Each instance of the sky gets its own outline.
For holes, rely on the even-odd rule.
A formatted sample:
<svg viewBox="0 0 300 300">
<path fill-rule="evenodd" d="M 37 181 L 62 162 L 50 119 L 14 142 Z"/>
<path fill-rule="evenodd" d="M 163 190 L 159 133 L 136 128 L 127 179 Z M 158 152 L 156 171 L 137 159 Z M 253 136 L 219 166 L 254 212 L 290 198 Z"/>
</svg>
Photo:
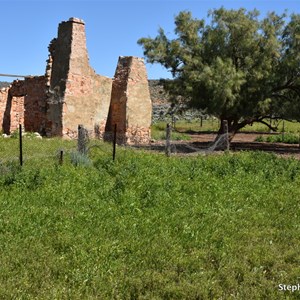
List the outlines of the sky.
<svg viewBox="0 0 300 300">
<path fill-rule="evenodd" d="M 300 7 L 299 0 L 246 0 L 242 1 L 236 0 L 221 1 L 217 0 L 117 0 L 35 0 L 28 1 L 24 0 L 0 0 L 1 15 L 0 20 L 0 74 L 37 75 L 43 75 L 45 71 L 49 42 L 57 36 L 58 24 L 72 17 L 76 17 L 85 20 L 88 53 L 91 66 L 95 69 L 96 73 L 104 76 L 113 77 L 119 56 L 134 56 L 143 57 L 143 48 L 137 44 L 137 40 L 142 37 L 156 37 L 159 27 L 162 27 L 170 38 L 174 38 L 174 17 L 181 11 L 186 10 L 192 12 L 193 17 L 200 19 L 206 19 L 209 10 L 222 7 L 229 9 L 237 9 L 241 7 L 251 10 L 255 8 L 259 10 L 262 16 L 266 15 L 270 10 L 281 14 L 286 8 L 288 13 L 300 13 Z M 158 64 L 146 64 L 149 79 L 170 78 L 170 73 Z M 0 77 L 0 81 L 11 81 L 16 78 Z"/>
</svg>

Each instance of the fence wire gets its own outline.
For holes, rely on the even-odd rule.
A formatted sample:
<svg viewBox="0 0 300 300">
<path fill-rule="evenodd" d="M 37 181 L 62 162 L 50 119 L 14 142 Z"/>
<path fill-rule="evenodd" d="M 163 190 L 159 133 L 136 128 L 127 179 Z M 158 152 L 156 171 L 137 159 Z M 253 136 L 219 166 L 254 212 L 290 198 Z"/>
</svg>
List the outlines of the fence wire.
<svg viewBox="0 0 300 300">
<path fill-rule="evenodd" d="M 75 165 L 88 160 L 96 160 L 97 157 L 104 156 L 113 160 L 114 158 L 121 159 L 126 157 L 128 150 L 148 150 L 162 153 L 168 156 L 172 155 L 193 154 L 207 154 L 212 152 L 221 148 L 228 143 L 228 134 L 220 135 L 216 141 L 201 146 L 188 142 L 172 140 L 172 132 L 167 133 L 165 140 L 153 141 L 146 145 L 137 143 L 130 145 L 122 146 L 118 145 L 114 147 L 113 142 L 104 142 L 98 139 L 93 139 L 89 138 L 88 133 L 81 124 L 78 131 L 78 140 L 68 140 L 60 138 L 43 138 L 39 135 L 35 133 L 23 133 L 22 138 L 22 151 L 20 147 L 20 135 L 16 133 L 8 137 L 4 135 L 0 137 L 0 165 L 9 162 L 21 163 L 20 158 L 20 153 L 22 152 L 22 162 L 25 165 L 30 162 L 41 166 L 47 163 L 62 163 L 67 160 L 74 162 Z"/>
</svg>

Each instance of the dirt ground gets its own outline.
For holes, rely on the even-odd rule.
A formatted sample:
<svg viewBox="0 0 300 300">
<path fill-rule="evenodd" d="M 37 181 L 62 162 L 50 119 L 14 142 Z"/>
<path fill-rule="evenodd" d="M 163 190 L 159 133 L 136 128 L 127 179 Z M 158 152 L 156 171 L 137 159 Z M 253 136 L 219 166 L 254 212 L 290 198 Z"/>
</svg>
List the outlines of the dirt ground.
<svg viewBox="0 0 300 300">
<path fill-rule="evenodd" d="M 269 134 L 255 133 L 237 133 L 233 139 L 230 146 L 230 151 L 235 151 L 256 150 L 269 152 L 274 153 L 280 156 L 285 157 L 294 157 L 300 160 L 300 149 L 298 144 L 294 145 L 281 143 L 277 143 L 255 142 L 256 137 L 263 135 L 263 136 L 267 136 Z M 188 154 L 190 155 L 197 154 L 197 152 L 205 152 L 212 145 L 215 138 L 217 134 L 207 133 L 202 133 L 200 134 L 191 134 L 191 140 L 187 141 L 172 141 L 171 145 L 172 153 L 181 154 Z M 156 142 L 151 144 L 150 148 L 151 150 L 164 151 L 165 147 L 164 142 Z"/>
</svg>

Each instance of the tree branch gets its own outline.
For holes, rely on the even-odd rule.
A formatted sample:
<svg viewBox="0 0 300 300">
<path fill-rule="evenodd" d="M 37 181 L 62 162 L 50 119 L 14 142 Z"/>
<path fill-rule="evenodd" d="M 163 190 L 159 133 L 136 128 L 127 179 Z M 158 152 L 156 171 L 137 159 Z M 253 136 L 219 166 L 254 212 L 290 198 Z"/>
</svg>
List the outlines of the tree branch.
<svg viewBox="0 0 300 300">
<path fill-rule="evenodd" d="M 272 125 L 266 122 L 261 119 L 262 120 L 257 120 L 257 122 L 261 123 L 267 126 L 270 130 L 275 131 L 277 131 L 277 128 L 273 127 Z"/>
</svg>

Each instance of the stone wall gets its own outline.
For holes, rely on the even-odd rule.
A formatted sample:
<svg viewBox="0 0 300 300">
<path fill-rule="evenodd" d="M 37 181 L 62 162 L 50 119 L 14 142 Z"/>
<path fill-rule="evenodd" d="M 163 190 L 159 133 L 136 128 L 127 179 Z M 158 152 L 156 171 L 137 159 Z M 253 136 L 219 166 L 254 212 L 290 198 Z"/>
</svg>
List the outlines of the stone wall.
<svg viewBox="0 0 300 300">
<path fill-rule="evenodd" d="M 5 87 L 0 89 L 0 122 L 2 131 L 4 132 L 5 123 L 7 118 L 7 112 L 6 112 L 8 109 L 10 114 L 10 108 L 7 106 L 11 104 L 11 100 L 9 100 L 9 87 Z"/>
<path fill-rule="evenodd" d="M 145 65 L 143 59 L 130 56 L 120 57 L 118 63 L 112 87 L 111 100 L 105 135 L 107 139 L 111 139 L 116 124 L 117 127 L 117 140 L 119 144 L 148 143 L 150 140 L 151 134 L 150 130 L 151 120 L 151 102 Z"/>
<path fill-rule="evenodd" d="M 28 78 L 24 80 L 15 80 L 9 88 L 2 89 L 0 93 L 0 120 L 3 132 L 9 134 L 18 129 L 18 128 L 21 123 L 26 131 L 34 131 L 43 133 L 43 129 L 45 128 L 46 97 L 45 80 L 45 76 Z"/>
<path fill-rule="evenodd" d="M 91 135 L 102 136 L 108 112 L 111 91 L 112 79 L 103 76 L 97 75 L 90 65 L 86 45 L 85 26 L 82 20 L 76 18 L 72 18 L 66 22 L 62 22 L 59 26 L 57 39 L 53 40 L 49 47 L 50 54 L 47 67 L 47 73 L 50 78 L 50 84 L 49 89 L 51 96 L 51 101 L 49 101 L 48 117 L 48 135 L 57 135 L 74 138 L 77 134 L 77 126 L 82 123 Z"/>
<path fill-rule="evenodd" d="M 126 57 L 120 57 L 114 79 L 109 78 L 96 74 L 90 65 L 86 46 L 85 25 L 81 19 L 71 18 L 67 21 L 59 24 L 57 37 L 50 42 L 49 48 L 49 55 L 44 76 L 33 77 L 20 81 L 14 81 L 10 88 L 0 90 L 0 119 L 4 132 L 9 133 L 17 129 L 19 124 L 23 124 L 26 131 L 37 131 L 43 135 L 76 138 L 78 125 L 82 124 L 89 132 L 90 136 L 103 138 L 105 130 L 107 136 L 112 134 L 114 124 L 118 123 L 119 140 L 123 143 L 145 143 L 150 142 L 151 106 L 145 63 L 142 59 L 130 56 Z"/>
<path fill-rule="evenodd" d="M 47 102 L 47 97 L 48 99 L 47 93 L 46 80 L 47 80 L 45 76 L 37 76 L 39 77 L 26 78 L 25 81 L 26 90 L 27 92 L 24 99 L 24 127 L 26 131 L 34 132 L 38 132 L 45 136 L 46 130 L 46 125 L 47 121 L 46 116 L 46 112 L 48 107 Z"/>
</svg>

